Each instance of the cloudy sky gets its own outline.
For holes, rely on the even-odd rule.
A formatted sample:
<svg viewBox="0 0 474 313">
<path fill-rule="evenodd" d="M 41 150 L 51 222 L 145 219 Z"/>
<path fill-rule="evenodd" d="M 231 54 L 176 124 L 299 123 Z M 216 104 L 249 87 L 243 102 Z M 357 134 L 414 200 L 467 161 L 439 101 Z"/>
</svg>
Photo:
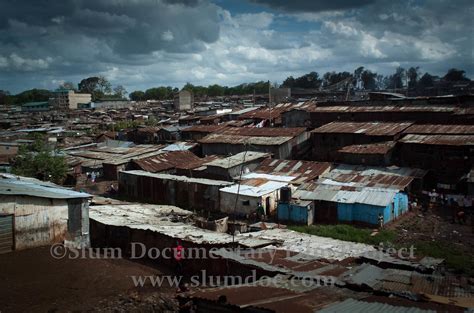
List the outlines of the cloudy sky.
<svg viewBox="0 0 474 313">
<path fill-rule="evenodd" d="M 361 65 L 383 74 L 392 73 L 397 66 L 420 66 L 422 70 L 439 75 L 454 67 L 465 69 L 470 77 L 474 76 L 473 55 L 473 0 L 413 0 L 405 1 L 383 0 L 189 0 L 174 1 L 168 0 L 0 0 L 0 88 L 15 93 L 32 87 L 54 89 L 63 81 L 79 82 L 84 77 L 103 75 L 114 84 L 122 84 L 130 91 L 161 85 L 182 86 L 187 82 L 203 85 L 213 84 L 230 85 L 261 80 L 280 82 L 290 75 L 296 76 L 313 71 L 352 71 Z"/>
</svg>

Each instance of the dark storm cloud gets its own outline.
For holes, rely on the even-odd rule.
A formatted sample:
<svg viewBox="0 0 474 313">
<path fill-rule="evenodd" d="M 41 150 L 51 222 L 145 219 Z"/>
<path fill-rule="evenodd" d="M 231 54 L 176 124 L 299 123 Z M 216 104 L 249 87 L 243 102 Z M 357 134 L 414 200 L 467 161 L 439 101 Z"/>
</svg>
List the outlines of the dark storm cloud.
<svg viewBox="0 0 474 313">
<path fill-rule="evenodd" d="M 338 10 L 342 10 L 362 7 L 375 2 L 375 0 L 332 0 L 328 1 L 324 0 L 289 0 L 291 1 L 283 0 L 251 0 L 252 2 L 260 4 L 276 9 L 288 12 L 318 12 Z"/>
<path fill-rule="evenodd" d="M 127 63 L 136 56 L 149 59 L 154 51 L 181 52 L 192 52 L 201 51 L 206 43 L 215 42 L 219 37 L 219 24 L 218 7 L 208 2 L 200 1 L 118 0 L 105 0 L 19 1 L 7 0 L 1 1 L 0 20 L 0 69 L 8 70 L 42 69 L 65 66 L 72 61 L 77 61 L 72 65 L 83 69 L 83 65 L 77 62 L 86 56 L 94 58 L 89 61 L 109 61 Z"/>
</svg>

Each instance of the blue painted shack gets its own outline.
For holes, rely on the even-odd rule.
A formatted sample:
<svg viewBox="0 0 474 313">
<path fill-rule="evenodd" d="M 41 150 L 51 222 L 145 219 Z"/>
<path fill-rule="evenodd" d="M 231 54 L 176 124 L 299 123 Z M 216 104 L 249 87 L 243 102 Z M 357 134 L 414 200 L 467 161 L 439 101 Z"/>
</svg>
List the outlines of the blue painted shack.
<svg viewBox="0 0 474 313">
<path fill-rule="evenodd" d="M 313 224 L 314 216 L 314 210 L 313 201 L 296 201 L 293 203 L 284 203 L 280 202 L 277 207 L 278 221 L 281 222 L 286 222 L 298 224 L 309 225 Z"/>
<path fill-rule="evenodd" d="M 379 214 L 383 214 L 384 218 L 384 223 L 388 223 L 404 213 L 408 210 L 408 198 L 406 194 L 395 189 L 376 188 L 364 187 L 354 187 L 313 184 L 310 190 L 305 189 L 304 184 L 300 189 L 295 192 L 294 196 L 301 200 L 314 201 L 314 223 L 357 223 L 374 225 L 378 225 L 378 218 Z"/>
</svg>

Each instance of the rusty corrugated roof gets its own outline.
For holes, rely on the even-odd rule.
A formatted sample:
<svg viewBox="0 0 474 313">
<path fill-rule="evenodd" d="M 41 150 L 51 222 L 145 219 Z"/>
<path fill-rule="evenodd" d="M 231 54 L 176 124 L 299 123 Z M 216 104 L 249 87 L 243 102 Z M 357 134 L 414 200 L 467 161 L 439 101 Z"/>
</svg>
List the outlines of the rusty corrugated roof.
<svg viewBox="0 0 474 313">
<path fill-rule="evenodd" d="M 395 112 L 451 112 L 453 113 L 459 110 L 457 107 L 448 105 L 431 105 L 396 106 L 392 105 L 382 106 L 354 106 L 342 105 L 338 106 L 337 105 L 333 106 L 308 106 L 305 110 L 310 112 L 321 113 L 359 113 L 382 112 L 388 112 L 386 113 Z"/>
<path fill-rule="evenodd" d="M 195 125 L 190 127 L 189 127 L 181 131 L 182 133 L 191 132 L 207 133 L 211 133 L 217 131 L 218 131 L 227 126 L 223 125 Z"/>
<path fill-rule="evenodd" d="M 253 127 L 230 127 L 226 128 L 219 132 L 220 134 L 229 135 L 249 136 L 258 137 L 277 137 L 281 136 L 288 137 L 294 137 L 303 133 L 306 129 L 302 127 L 292 128 L 275 128 L 265 127 L 261 128 Z"/>
<path fill-rule="evenodd" d="M 276 175 L 288 176 L 292 176 L 297 177 L 291 182 L 296 183 L 301 183 L 309 181 L 315 179 L 322 174 L 328 171 L 331 167 L 331 163 L 325 162 L 304 161 L 298 160 L 270 159 L 265 159 L 256 170 L 256 172 L 269 174 Z"/>
<path fill-rule="evenodd" d="M 358 145 L 354 145 L 346 146 L 338 150 L 339 153 L 354 154 L 386 154 L 395 147 L 396 143 L 397 142 L 391 141 L 387 141 L 389 142 L 374 143 L 370 144 Z"/>
<path fill-rule="evenodd" d="M 453 135 L 474 134 L 474 125 L 443 125 L 432 124 L 428 125 L 413 125 L 407 128 L 403 133 L 412 134 L 446 134 Z"/>
<path fill-rule="evenodd" d="M 398 123 L 376 122 L 334 122 L 327 124 L 313 130 L 312 133 L 340 133 L 363 134 L 373 136 L 392 136 L 396 135 L 400 133 L 411 125 L 413 123 Z"/>
<path fill-rule="evenodd" d="M 198 157 L 189 151 L 171 151 L 173 152 L 163 153 L 157 155 L 142 159 L 132 160 L 133 163 L 142 170 L 149 172 L 155 173 L 174 168 L 186 169 L 190 169 L 198 167 L 207 162 L 208 162 L 208 159 L 202 159 Z"/>
<path fill-rule="evenodd" d="M 408 134 L 398 141 L 405 143 L 420 144 L 433 145 L 437 145 L 458 146 L 470 146 L 474 145 L 474 135 L 424 135 Z"/>
</svg>

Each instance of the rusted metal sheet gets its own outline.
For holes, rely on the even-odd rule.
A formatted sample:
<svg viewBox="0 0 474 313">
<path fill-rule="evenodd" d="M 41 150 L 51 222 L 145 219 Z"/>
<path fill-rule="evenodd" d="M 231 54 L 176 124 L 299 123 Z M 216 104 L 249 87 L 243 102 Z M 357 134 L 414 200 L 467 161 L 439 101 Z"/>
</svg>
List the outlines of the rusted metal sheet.
<svg viewBox="0 0 474 313">
<path fill-rule="evenodd" d="M 398 134 L 402 132 L 413 123 L 397 123 L 375 122 L 333 122 L 328 124 L 327 124 L 313 130 L 312 133 L 344 133 L 359 134 L 363 134 L 371 136 L 393 136 Z"/>
<path fill-rule="evenodd" d="M 14 220 L 13 215 L 0 214 L 0 254 L 5 253 L 11 252 L 14 248 L 14 232 L 13 227 Z"/>
<path fill-rule="evenodd" d="M 355 145 L 346 146 L 338 150 L 338 153 L 357 154 L 382 154 L 384 155 L 388 153 L 395 147 L 396 143 L 397 142 L 391 141 L 386 142 L 376 143 L 371 144 Z"/>
<path fill-rule="evenodd" d="M 291 182 L 301 183 L 313 180 L 329 170 L 331 166 L 331 163 L 325 162 L 318 162 L 308 161 L 294 160 L 272 159 L 265 159 L 256 170 L 256 172 L 270 174 L 275 175 L 288 176 L 292 176 L 297 177 Z"/>
<path fill-rule="evenodd" d="M 430 124 L 432 125 L 413 125 L 405 129 L 404 133 L 409 134 L 436 134 L 457 135 L 462 135 L 467 134 L 474 135 L 474 125 L 436 125 Z"/>
<path fill-rule="evenodd" d="M 133 165 L 137 168 L 145 171 L 155 173 L 171 169 L 192 169 L 200 166 L 206 162 L 208 162 L 208 159 L 202 159 L 198 157 L 190 151 L 171 151 L 173 152 L 164 153 L 142 159 L 132 160 Z"/>
<path fill-rule="evenodd" d="M 306 131 L 306 129 L 302 127 L 290 128 L 276 128 L 264 127 L 260 128 L 254 127 L 230 127 L 219 132 L 220 134 L 229 135 L 247 136 L 258 137 L 294 137 L 299 135 Z"/>
<path fill-rule="evenodd" d="M 359 113 L 382 112 L 390 113 L 395 112 L 443 112 L 454 113 L 459 109 L 455 106 L 439 105 L 428 105 L 424 106 L 420 105 L 408 106 L 396 106 L 392 105 L 380 106 L 361 106 L 339 105 L 337 106 L 312 106 L 307 108 L 308 112 L 323 113 Z"/>
<path fill-rule="evenodd" d="M 422 135 L 408 134 L 398 141 L 403 143 L 416 144 L 434 145 L 455 146 L 474 146 L 474 135 Z"/>
<path fill-rule="evenodd" d="M 216 134 L 211 134 L 199 140 L 200 143 L 207 144 L 232 144 L 247 145 L 245 144 L 254 145 L 266 145 L 264 146 L 280 145 L 291 140 L 293 137 L 280 137 L 247 136 L 231 135 L 221 134 Z"/>
<path fill-rule="evenodd" d="M 184 133 L 196 132 L 197 133 L 210 133 L 218 131 L 227 126 L 224 125 L 195 125 L 188 128 L 182 130 L 181 132 Z"/>
</svg>

